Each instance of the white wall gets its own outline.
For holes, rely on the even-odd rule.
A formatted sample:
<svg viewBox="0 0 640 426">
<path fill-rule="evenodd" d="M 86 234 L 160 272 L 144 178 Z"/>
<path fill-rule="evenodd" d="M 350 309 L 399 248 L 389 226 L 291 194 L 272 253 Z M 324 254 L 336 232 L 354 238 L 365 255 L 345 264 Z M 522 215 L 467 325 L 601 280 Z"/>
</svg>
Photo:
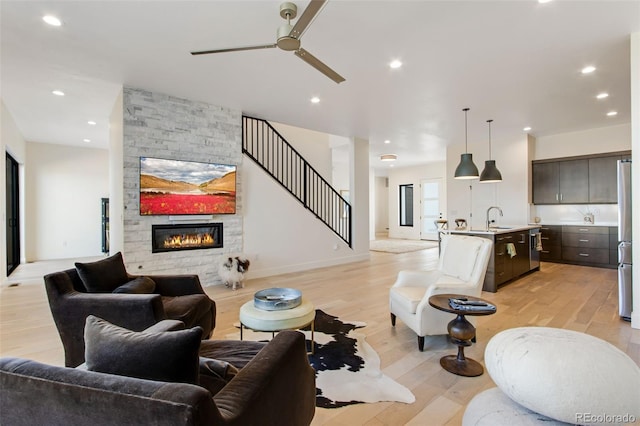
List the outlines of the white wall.
<svg viewBox="0 0 640 426">
<path fill-rule="evenodd" d="M 353 228 L 352 233 L 353 237 L 352 242 L 353 252 L 360 260 L 369 259 L 370 223 L 370 179 L 371 171 L 369 165 L 369 144 L 368 140 L 357 138 L 353 138 L 350 153 L 351 174 L 350 179 L 351 184 L 350 191 L 351 191 L 352 219 Z"/>
<path fill-rule="evenodd" d="M 291 146 L 293 146 L 298 153 L 307 160 L 312 167 L 326 180 L 330 183 L 332 176 L 332 155 L 330 147 L 330 135 L 328 134 L 300 128 L 276 122 L 269 122 Z"/>
<path fill-rule="evenodd" d="M 564 133 L 553 135 L 537 137 L 535 145 L 534 156 L 535 160 L 584 155 L 608 152 L 631 150 L 631 123 L 614 126 L 604 127 L 581 131 Z"/>
<path fill-rule="evenodd" d="M 417 240 L 421 238 L 420 225 L 420 185 L 422 179 L 442 178 L 446 180 L 446 174 L 447 166 L 445 162 L 436 162 L 419 166 L 389 169 L 387 205 L 388 211 L 388 218 L 389 238 L 413 239 Z M 404 226 L 399 226 L 399 186 L 406 184 L 413 184 L 414 190 L 413 205 L 414 219 L 412 227 Z M 448 201 L 446 185 L 443 185 L 443 199 L 445 202 L 444 210 Z"/>
<path fill-rule="evenodd" d="M 498 183 L 480 183 L 477 179 L 471 180 L 457 180 L 453 178 L 453 173 L 460 160 L 460 153 L 464 152 L 464 145 L 451 145 L 447 147 L 447 169 L 449 170 L 447 178 L 447 203 L 448 211 L 447 218 L 450 224 L 457 218 L 464 218 L 472 228 L 484 229 L 486 225 L 486 211 L 491 206 L 500 206 L 505 216 L 498 218 L 498 224 L 511 225 L 519 225 L 529 223 L 529 197 L 528 193 L 530 157 L 529 139 L 524 135 L 519 140 L 492 140 L 492 156 L 502 175 L 503 181 Z M 484 163 L 488 158 L 488 151 L 477 149 L 479 155 L 473 152 L 473 159 L 480 172 L 484 169 Z"/>
<path fill-rule="evenodd" d="M 27 142 L 27 161 L 30 166 L 26 173 L 27 200 L 26 227 L 28 231 L 26 237 L 27 261 L 71 258 L 101 255 L 101 198 L 108 197 L 108 150 L 29 142 Z"/>
<path fill-rule="evenodd" d="M 20 243 L 21 247 L 21 262 L 25 262 L 25 237 L 24 214 L 25 210 L 24 195 L 24 172 L 26 160 L 26 143 L 13 118 L 0 98 L 0 150 L 2 154 L 0 160 L 0 164 L 3 171 L 0 175 L 0 188 L 4 189 L 1 194 L 5 194 L 6 182 L 6 157 L 4 153 L 7 152 L 19 163 L 20 171 L 19 185 L 20 189 L 20 209 L 21 239 Z M 6 272 L 7 268 L 6 259 L 6 195 L 0 196 L 0 269 L 1 267 L 0 275 L 3 285 L 6 281 Z"/>
<path fill-rule="evenodd" d="M 375 233 L 388 233 L 389 229 L 389 213 L 390 209 L 389 200 L 389 184 L 388 177 L 374 176 L 375 196 L 375 202 L 374 206 L 375 216 Z"/>
<path fill-rule="evenodd" d="M 351 185 L 350 178 L 350 164 L 351 160 L 350 155 L 350 146 L 351 142 L 349 138 L 333 135 L 329 135 L 329 143 L 331 151 L 332 172 L 330 176 L 324 176 L 337 191 L 349 190 Z"/>
<path fill-rule="evenodd" d="M 123 194 L 124 192 L 123 163 L 123 93 L 121 89 L 113 107 L 109 120 L 109 189 L 110 193 L 109 210 L 109 249 L 111 255 L 124 250 L 124 209 Z"/>
<path fill-rule="evenodd" d="M 369 240 L 376 240 L 376 211 L 378 204 L 376 200 L 377 196 L 377 190 L 375 178 L 375 171 L 372 167 L 369 170 L 369 180 L 368 178 L 369 186 Z"/>
</svg>

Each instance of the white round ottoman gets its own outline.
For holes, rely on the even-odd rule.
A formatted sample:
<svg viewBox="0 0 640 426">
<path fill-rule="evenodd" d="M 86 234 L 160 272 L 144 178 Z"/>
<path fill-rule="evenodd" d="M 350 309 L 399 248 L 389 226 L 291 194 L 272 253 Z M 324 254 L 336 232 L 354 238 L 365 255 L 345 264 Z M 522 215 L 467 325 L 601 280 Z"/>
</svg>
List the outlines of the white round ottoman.
<svg viewBox="0 0 640 426">
<path fill-rule="evenodd" d="M 497 334 L 488 342 L 485 352 L 485 363 L 488 373 L 501 391 L 518 404 L 553 419 L 573 424 L 626 423 L 640 420 L 640 369 L 630 357 L 608 342 L 584 333 L 568 330 L 544 327 L 522 327 L 505 330 Z"/>
<path fill-rule="evenodd" d="M 303 299 L 301 304 L 295 308 L 289 309 L 270 311 L 256 308 L 253 300 L 247 302 L 241 306 L 239 315 L 240 323 L 240 336 L 242 341 L 243 335 L 243 327 L 257 331 L 274 332 L 293 329 L 299 329 L 309 325 L 311 326 L 311 348 L 312 354 L 314 347 L 314 331 L 315 309 L 314 305 L 310 302 Z"/>
</svg>

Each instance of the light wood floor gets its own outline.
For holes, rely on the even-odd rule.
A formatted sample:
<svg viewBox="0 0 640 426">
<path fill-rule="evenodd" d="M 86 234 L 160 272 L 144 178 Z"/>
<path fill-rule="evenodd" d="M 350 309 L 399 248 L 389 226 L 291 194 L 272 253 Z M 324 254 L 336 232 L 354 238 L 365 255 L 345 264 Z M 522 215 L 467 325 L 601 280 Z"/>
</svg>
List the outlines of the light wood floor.
<svg viewBox="0 0 640 426">
<path fill-rule="evenodd" d="M 400 269 L 427 269 L 436 263 L 437 248 L 410 253 L 400 254 L 372 252 L 370 261 L 246 281 L 246 288 L 235 291 L 221 287 L 207 288 L 207 293 L 216 301 L 218 310 L 217 323 L 213 338 L 222 338 L 237 331 L 233 324 L 238 321 L 238 308 L 259 289 L 274 287 L 294 287 L 302 290 L 305 298 L 312 300 L 319 309 L 347 320 L 365 321 L 367 325 L 363 330 L 367 340 L 380 355 L 383 372 L 411 389 L 417 398 L 414 404 L 390 403 L 361 404 L 339 409 L 317 409 L 313 425 L 459 425 L 466 405 L 475 394 L 494 385 L 487 373 L 475 378 L 460 377 L 444 371 L 439 364 L 439 357 L 456 352 L 456 348 L 444 336 L 426 337 L 425 352 L 418 352 L 416 335 L 399 321 L 394 329 L 390 324 L 388 306 L 388 291 Z M 581 331 L 606 340 L 628 354 L 636 363 L 640 364 L 640 330 L 631 329 L 630 324 L 620 320 L 617 314 L 617 278 L 615 270 L 543 263 L 541 270 L 500 288 L 497 293 L 483 293 L 483 297 L 499 306 L 496 315 L 478 318 L 476 344 L 466 350 L 466 355 L 483 363 L 484 346 L 493 335 L 504 329 L 521 326 L 551 326 Z M 22 282 L 19 286 L 2 288 L 0 292 L 0 355 L 24 357 L 52 364 L 63 365 L 63 350 L 49 310 L 41 278 L 44 273 L 62 269 L 73 263 L 48 262 L 21 267 L 12 277 L 12 282 Z"/>
</svg>

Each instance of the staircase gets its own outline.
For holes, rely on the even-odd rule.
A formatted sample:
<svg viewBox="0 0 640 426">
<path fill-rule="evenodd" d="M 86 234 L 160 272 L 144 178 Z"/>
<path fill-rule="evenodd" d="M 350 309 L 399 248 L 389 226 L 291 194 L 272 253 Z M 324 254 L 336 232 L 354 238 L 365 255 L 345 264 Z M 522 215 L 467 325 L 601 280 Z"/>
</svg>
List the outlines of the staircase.
<svg viewBox="0 0 640 426">
<path fill-rule="evenodd" d="M 305 207 L 352 248 L 352 221 L 351 206 L 267 121 L 250 117 L 242 116 L 243 152 L 279 183 Z"/>
</svg>

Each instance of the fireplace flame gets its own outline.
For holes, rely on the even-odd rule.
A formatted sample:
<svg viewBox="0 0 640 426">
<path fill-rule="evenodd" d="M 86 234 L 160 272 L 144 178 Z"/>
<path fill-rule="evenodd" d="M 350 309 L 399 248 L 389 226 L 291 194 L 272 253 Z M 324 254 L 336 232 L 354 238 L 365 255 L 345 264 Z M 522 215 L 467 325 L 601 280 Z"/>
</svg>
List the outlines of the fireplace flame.
<svg viewBox="0 0 640 426">
<path fill-rule="evenodd" d="M 163 248 L 170 249 L 174 248 L 197 247 L 207 246 L 214 245 L 215 241 L 213 237 L 210 233 L 198 233 L 196 234 L 185 234 L 173 235 L 169 236 L 164 240 L 163 244 Z"/>
</svg>

